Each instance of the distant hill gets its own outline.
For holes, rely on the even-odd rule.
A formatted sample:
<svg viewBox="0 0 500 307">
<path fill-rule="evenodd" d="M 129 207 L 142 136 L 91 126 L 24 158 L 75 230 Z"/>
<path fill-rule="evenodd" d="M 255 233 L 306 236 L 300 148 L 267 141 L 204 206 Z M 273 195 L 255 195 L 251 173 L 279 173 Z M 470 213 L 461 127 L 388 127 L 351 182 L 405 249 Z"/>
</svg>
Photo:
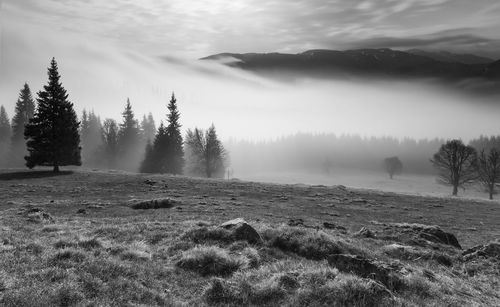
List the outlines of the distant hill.
<svg viewBox="0 0 500 307">
<path fill-rule="evenodd" d="M 436 78 L 446 80 L 459 81 L 467 79 L 488 79 L 496 81 L 500 79 L 500 61 L 494 62 L 486 58 L 472 55 L 458 55 L 450 53 L 434 53 L 422 51 L 400 51 L 384 48 L 382 49 L 362 49 L 341 51 L 329 50 L 311 50 L 296 54 L 272 53 L 223 53 L 209 56 L 201 59 L 219 61 L 226 65 L 259 73 L 290 74 L 297 76 L 332 77 L 351 75 L 356 76 L 371 76 Z"/>
<path fill-rule="evenodd" d="M 406 51 L 411 54 L 423 56 L 434 59 L 438 61 L 451 63 L 456 62 L 466 64 L 488 64 L 494 62 L 494 60 L 490 58 L 475 55 L 471 54 L 458 54 L 452 53 L 445 51 L 428 51 L 417 49 L 411 49 Z"/>
</svg>

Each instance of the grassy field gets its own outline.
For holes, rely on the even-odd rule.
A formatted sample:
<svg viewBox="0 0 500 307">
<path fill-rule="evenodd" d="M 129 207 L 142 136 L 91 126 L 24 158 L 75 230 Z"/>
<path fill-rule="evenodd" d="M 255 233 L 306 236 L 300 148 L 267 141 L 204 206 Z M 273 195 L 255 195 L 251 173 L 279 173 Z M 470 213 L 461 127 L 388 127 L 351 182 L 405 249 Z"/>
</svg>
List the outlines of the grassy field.
<svg viewBox="0 0 500 307">
<path fill-rule="evenodd" d="M 384 172 L 338 169 L 340 170 L 332 170 L 329 174 L 300 172 L 276 172 L 244 173 L 236 174 L 241 180 L 287 184 L 337 185 L 340 185 L 364 189 L 381 190 L 388 192 L 392 192 L 413 195 L 424 196 L 451 197 L 452 190 L 451 186 L 438 183 L 435 176 L 431 175 L 413 174 L 407 174 L 397 175 L 391 180 L 388 175 Z M 478 183 L 459 190 L 458 198 L 488 200 L 488 194 Z"/>
<path fill-rule="evenodd" d="M 147 305 L 170 306 L 241 305 L 330 306 L 500 306 L 500 257 L 493 243 L 486 252 L 464 251 L 479 244 L 486 244 L 500 238 L 500 206 L 497 202 L 454 198 L 413 196 L 379 191 L 351 189 L 340 186 L 270 184 L 98 171 L 67 171 L 55 176 L 52 172 L 2 170 L 0 174 L 0 306 L 130 306 Z M 242 217 L 257 231 L 259 239 L 254 241 L 220 225 L 224 221 Z M 456 235 L 461 248 L 451 240 L 438 239 L 442 231 Z"/>
</svg>

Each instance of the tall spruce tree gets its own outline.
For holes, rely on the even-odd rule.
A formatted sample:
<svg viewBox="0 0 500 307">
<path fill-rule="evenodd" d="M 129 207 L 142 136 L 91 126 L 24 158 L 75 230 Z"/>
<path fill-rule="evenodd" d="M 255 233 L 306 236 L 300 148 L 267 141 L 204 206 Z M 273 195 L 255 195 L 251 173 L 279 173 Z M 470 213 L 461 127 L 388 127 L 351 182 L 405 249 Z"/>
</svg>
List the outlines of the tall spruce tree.
<svg viewBox="0 0 500 307">
<path fill-rule="evenodd" d="M 68 95 L 61 83 L 56 60 L 53 58 L 48 69 L 48 84 L 44 86 L 44 90 L 37 93 L 38 97 L 37 99 L 38 105 L 33 117 L 29 121 L 25 128 L 25 137 L 27 140 L 28 156 L 25 157 L 27 167 L 32 168 L 38 165 L 43 166 L 53 166 L 53 172 L 59 172 L 59 166 L 72 165 L 81 165 L 80 147 L 79 124 L 76 113 L 73 108 L 73 104 L 68 100 Z"/>
<path fill-rule="evenodd" d="M 82 116 L 80 133 L 82 146 L 82 159 L 87 166 L 98 166 L 102 163 L 101 159 L 97 153 L 101 149 L 103 142 L 102 130 L 102 126 L 100 118 L 92 111 L 88 112 L 85 110 L 83 110 Z"/>
<path fill-rule="evenodd" d="M 10 139 L 11 133 L 11 128 L 9 119 L 6 111 L 3 105 L 1 106 L 0 107 L 0 165 L 7 165 L 7 159 L 9 148 Z"/>
<path fill-rule="evenodd" d="M 147 173 L 165 173 L 165 153 L 168 149 L 169 141 L 164 124 L 161 122 L 159 127 L 155 136 L 154 142 L 146 145 L 145 156 L 140 168 L 140 172 Z"/>
<path fill-rule="evenodd" d="M 123 121 L 120 125 L 118 136 L 118 167 L 125 170 L 136 171 L 140 163 L 143 152 L 143 146 L 141 146 L 141 141 L 139 125 L 136 119 L 129 99 L 128 99 L 124 110 L 122 114 Z"/>
<path fill-rule="evenodd" d="M 111 119 L 105 119 L 103 124 L 102 131 L 103 142 L 102 149 L 102 154 L 104 157 L 105 163 L 107 168 L 114 168 L 116 164 L 116 160 L 118 152 L 118 135 L 119 129 L 117 124 L 115 120 Z"/>
<path fill-rule="evenodd" d="M 171 99 L 167 107 L 170 113 L 167 116 L 168 125 L 166 128 L 166 133 L 169 140 L 168 148 L 166 152 L 165 171 L 166 173 L 177 174 L 182 174 L 184 166 L 184 162 L 183 139 L 180 130 L 181 126 L 179 122 L 180 116 L 177 106 L 177 100 L 174 93 L 172 93 Z"/>
<path fill-rule="evenodd" d="M 12 119 L 12 133 L 9 160 L 9 165 L 20 167 L 24 165 L 25 161 L 23 157 L 28 153 L 26 147 L 26 142 L 24 135 L 25 126 L 33 116 L 35 111 L 35 105 L 29 85 L 26 82 L 20 92 L 19 97 L 16 103 L 15 109 L 15 113 Z"/>
<path fill-rule="evenodd" d="M 149 113 L 147 118 L 145 114 L 141 122 L 141 129 L 143 137 L 143 140 L 152 144 L 153 141 L 155 137 L 156 131 L 156 127 L 154 119 L 152 113 Z"/>
</svg>

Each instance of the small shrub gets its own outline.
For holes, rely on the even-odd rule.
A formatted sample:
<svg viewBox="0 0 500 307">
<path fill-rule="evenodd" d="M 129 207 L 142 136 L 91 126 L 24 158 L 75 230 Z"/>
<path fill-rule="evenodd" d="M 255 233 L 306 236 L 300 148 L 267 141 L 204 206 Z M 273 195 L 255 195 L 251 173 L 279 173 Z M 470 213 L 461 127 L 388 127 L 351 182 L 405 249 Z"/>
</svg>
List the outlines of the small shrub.
<svg viewBox="0 0 500 307">
<path fill-rule="evenodd" d="M 204 276 L 226 276 L 230 275 L 245 265 L 246 265 L 244 258 L 229 255 L 226 250 L 212 246 L 199 246 L 201 247 L 196 247 L 187 251 L 183 252 L 182 258 L 175 264 L 180 268 L 196 272 Z"/>
</svg>

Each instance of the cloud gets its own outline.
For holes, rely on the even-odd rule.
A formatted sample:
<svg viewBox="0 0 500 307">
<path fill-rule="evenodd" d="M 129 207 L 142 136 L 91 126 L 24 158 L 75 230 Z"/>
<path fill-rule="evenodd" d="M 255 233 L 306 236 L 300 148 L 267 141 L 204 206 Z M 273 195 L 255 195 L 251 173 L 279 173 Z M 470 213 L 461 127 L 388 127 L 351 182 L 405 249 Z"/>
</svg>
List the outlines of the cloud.
<svg viewBox="0 0 500 307">
<path fill-rule="evenodd" d="M 48 28 L 54 28 L 78 35 L 91 42 L 96 37 L 104 39 L 118 47 L 152 55 L 181 55 L 196 58 L 219 52 L 269 52 L 273 51 L 298 52 L 313 48 L 332 48 L 337 49 L 353 46 L 358 40 L 368 46 L 388 43 L 383 47 L 400 46 L 449 46 L 457 49 L 472 50 L 481 49 L 491 55 L 500 52 L 495 41 L 499 36 L 497 29 L 500 25 L 498 18 L 499 3 L 495 0 L 484 0 L 480 2 L 464 0 L 364 0 L 360 2 L 344 0 L 269 0 L 265 1 L 247 0 L 196 0 L 192 1 L 178 0 L 161 1 L 151 0 L 132 1 L 122 0 L 43 0 L 5 0 L 3 11 L 11 18 Z M 438 37 L 435 32 L 473 27 L 473 30 Z"/>
</svg>

